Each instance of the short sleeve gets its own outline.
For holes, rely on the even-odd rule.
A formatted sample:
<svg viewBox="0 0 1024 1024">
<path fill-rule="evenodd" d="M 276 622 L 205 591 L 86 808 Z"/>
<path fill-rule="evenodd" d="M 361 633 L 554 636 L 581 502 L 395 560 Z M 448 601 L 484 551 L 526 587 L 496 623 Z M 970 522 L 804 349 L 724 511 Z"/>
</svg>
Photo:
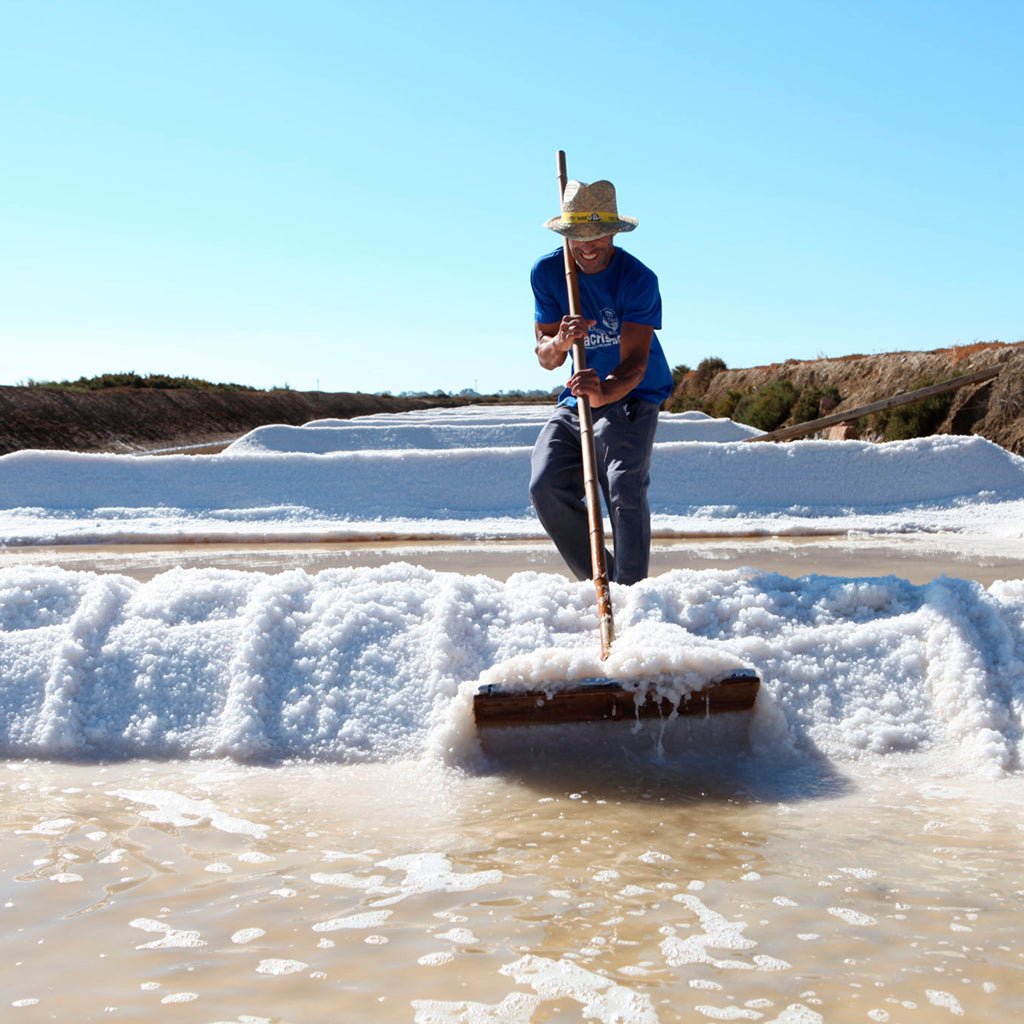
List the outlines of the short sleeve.
<svg viewBox="0 0 1024 1024">
<path fill-rule="evenodd" d="M 642 265 L 635 263 L 631 272 L 623 278 L 623 292 L 621 296 L 621 318 L 623 322 L 632 322 L 660 330 L 662 326 L 662 305 L 658 280 L 654 272 Z"/>
</svg>

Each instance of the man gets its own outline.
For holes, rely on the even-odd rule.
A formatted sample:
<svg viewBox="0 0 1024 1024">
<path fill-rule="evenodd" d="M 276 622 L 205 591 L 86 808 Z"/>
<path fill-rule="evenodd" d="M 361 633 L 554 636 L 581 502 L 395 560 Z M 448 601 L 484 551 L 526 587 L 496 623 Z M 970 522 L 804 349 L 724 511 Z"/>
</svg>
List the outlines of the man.
<svg viewBox="0 0 1024 1024">
<path fill-rule="evenodd" d="M 660 404 L 672 393 L 672 375 L 654 330 L 661 328 L 661 299 L 656 276 L 636 258 L 614 245 L 615 234 L 633 230 L 639 221 L 618 215 L 614 185 L 606 180 L 588 184 L 569 180 L 564 191 L 561 214 L 544 225 L 567 239 L 578 271 L 581 316 L 570 316 L 562 248 L 538 260 L 530 274 L 535 301 L 536 355 L 542 367 L 553 370 L 563 366 L 576 339 L 585 339 L 587 369 L 572 372 L 554 413 L 540 433 L 532 454 L 530 496 L 538 517 L 571 571 L 581 580 L 592 577 L 577 404 L 578 397 L 586 394 L 592 409 L 598 476 L 611 523 L 615 554 L 606 556 L 609 579 L 627 585 L 647 577 L 650 554 L 649 469 Z"/>
</svg>

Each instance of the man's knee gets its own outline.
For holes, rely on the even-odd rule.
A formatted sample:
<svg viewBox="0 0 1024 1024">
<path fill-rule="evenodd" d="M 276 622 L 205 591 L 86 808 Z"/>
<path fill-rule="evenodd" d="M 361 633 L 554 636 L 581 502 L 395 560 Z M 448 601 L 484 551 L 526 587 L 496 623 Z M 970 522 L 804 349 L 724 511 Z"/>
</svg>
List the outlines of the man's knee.
<svg viewBox="0 0 1024 1024">
<path fill-rule="evenodd" d="M 531 475 L 529 485 L 529 492 L 532 500 L 535 495 L 542 497 L 552 491 L 556 484 L 556 475 L 549 461 L 535 453 L 531 463 Z"/>
<path fill-rule="evenodd" d="M 548 466 L 540 466 L 532 473 L 529 488 L 529 495 L 532 506 L 543 519 L 560 515 L 563 508 L 574 503 L 577 497 L 572 480 L 565 475 L 554 471 Z"/>
<path fill-rule="evenodd" d="M 546 475 L 542 473 L 531 476 L 529 487 L 529 496 L 532 504 L 536 507 L 543 504 L 550 493 L 551 489 Z"/>
<path fill-rule="evenodd" d="M 625 471 L 608 475 L 608 495 L 609 505 L 613 508 L 626 512 L 642 510 L 647 506 L 646 497 L 650 479 L 647 473 L 633 471 Z"/>
<path fill-rule="evenodd" d="M 535 450 L 531 463 L 531 474 L 529 486 L 529 495 L 534 503 L 555 497 L 563 500 L 568 496 L 583 496 L 581 469 L 575 463 L 559 457 L 552 458 L 546 450 Z"/>
</svg>

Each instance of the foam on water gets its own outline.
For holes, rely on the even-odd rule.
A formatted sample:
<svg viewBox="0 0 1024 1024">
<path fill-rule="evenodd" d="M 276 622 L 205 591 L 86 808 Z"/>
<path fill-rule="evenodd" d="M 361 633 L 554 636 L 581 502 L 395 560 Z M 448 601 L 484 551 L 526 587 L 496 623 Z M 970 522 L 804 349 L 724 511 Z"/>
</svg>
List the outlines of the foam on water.
<svg viewBox="0 0 1024 1024">
<path fill-rule="evenodd" d="M 989 588 L 945 577 L 919 587 L 897 578 L 788 577 L 750 571 L 676 571 L 629 588 L 612 587 L 619 637 L 611 661 L 602 666 L 597 653 L 597 622 L 592 585 L 526 572 L 504 581 L 439 572 L 397 563 L 381 568 L 266 574 L 218 570 L 171 570 L 143 584 L 124 577 L 33 567 L 0 571 L 0 756 L 119 758 L 228 757 L 247 762 L 295 758 L 349 763 L 426 756 L 458 761 L 475 748 L 470 699 L 480 681 L 552 688 L 596 674 L 653 681 L 666 692 L 679 693 L 743 666 L 756 669 L 764 683 L 748 732 L 755 754 L 848 760 L 935 752 L 970 770 L 996 775 L 1019 771 L 1024 705 L 1024 581 L 1000 582 Z M 151 813 L 172 821 L 209 814 L 209 809 L 150 794 Z M 224 818 L 217 827 L 245 831 L 247 822 Z M 663 736 L 671 756 L 672 728 Z"/>
<path fill-rule="evenodd" d="M 1013 1019 L 1018 985 L 1021 779 L 928 779 L 925 773 L 890 772 L 882 761 L 847 767 L 856 784 L 824 800 L 804 791 L 794 802 L 719 798 L 706 792 L 713 770 L 695 783 L 670 772 L 546 772 L 547 782 L 477 776 L 419 764 L 247 766 L 182 762 L 81 765 L 15 760 L 2 773 L 6 814 L 21 825 L 5 845 L 6 1004 L 42 1006 L 55 1019 L 96 1019 L 114 1006 L 125 1019 L 149 1019 L 166 1003 L 196 1001 L 204 1020 L 330 1019 L 340 1006 L 349 1019 L 506 1023 L 560 1015 L 598 1021 L 760 1020 L 793 1023 L 856 1019 L 941 1021 L 950 1013 L 974 1019 Z M 261 830 L 227 831 L 217 822 L 251 820 Z M 167 810 L 150 818 L 138 808 Z"/>
</svg>

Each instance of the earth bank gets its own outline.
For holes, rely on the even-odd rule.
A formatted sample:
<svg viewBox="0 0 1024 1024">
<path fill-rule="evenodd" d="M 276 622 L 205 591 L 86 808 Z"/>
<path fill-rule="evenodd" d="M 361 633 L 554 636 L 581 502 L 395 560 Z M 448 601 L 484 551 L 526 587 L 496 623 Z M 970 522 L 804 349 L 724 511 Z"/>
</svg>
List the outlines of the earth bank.
<svg viewBox="0 0 1024 1024">
<path fill-rule="evenodd" d="M 72 391 L 38 387 L 0 387 L 0 455 L 29 448 L 83 451 L 134 452 L 229 441 L 258 426 L 274 423 L 298 425 L 320 418 L 349 418 L 360 415 L 466 404 L 470 400 L 460 396 L 399 397 L 353 393 L 166 388 L 111 388 L 95 391 Z M 791 415 L 778 427 L 826 413 L 847 411 L 934 383 L 995 365 L 1003 367 L 998 378 L 952 391 L 937 420 L 923 433 L 977 434 L 1024 456 L 1024 342 L 1008 344 L 992 342 L 924 352 L 916 351 L 787 362 L 743 369 L 720 369 L 712 373 L 692 371 L 682 377 L 667 408 L 700 408 L 714 415 L 731 415 L 740 396 L 750 396 L 783 381 L 804 396 L 833 396 L 795 420 Z M 861 419 L 852 424 L 846 435 L 871 440 L 882 440 L 877 420 Z"/>
<path fill-rule="evenodd" d="M 729 415 L 742 396 L 752 396 L 778 382 L 788 382 L 798 394 L 832 396 L 809 414 L 796 419 L 790 417 L 775 425 L 782 427 L 820 415 L 844 412 L 932 384 L 996 365 L 1003 367 L 997 378 L 979 384 L 962 387 L 951 393 L 934 426 L 924 433 L 979 434 L 1018 454 L 1024 454 L 1024 342 L 1009 344 L 995 342 L 928 351 L 915 351 L 786 362 L 744 369 L 694 370 L 682 377 L 668 406 L 673 408 L 699 407 L 714 415 Z M 883 440 L 877 419 L 857 420 L 846 435 L 868 440 Z"/>
<path fill-rule="evenodd" d="M 464 400 L 444 397 L 410 398 L 346 393 L 170 388 L 111 388 L 94 391 L 71 391 L 40 387 L 7 387 L 0 387 L 0 455 L 27 448 L 80 451 L 135 452 L 171 447 L 229 441 L 255 427 L 270 423 L 298 425 L 320 418 L 345 418 L 381 412 L 398 412 L 444 405 L 464 404 Z"/>
</svg>

